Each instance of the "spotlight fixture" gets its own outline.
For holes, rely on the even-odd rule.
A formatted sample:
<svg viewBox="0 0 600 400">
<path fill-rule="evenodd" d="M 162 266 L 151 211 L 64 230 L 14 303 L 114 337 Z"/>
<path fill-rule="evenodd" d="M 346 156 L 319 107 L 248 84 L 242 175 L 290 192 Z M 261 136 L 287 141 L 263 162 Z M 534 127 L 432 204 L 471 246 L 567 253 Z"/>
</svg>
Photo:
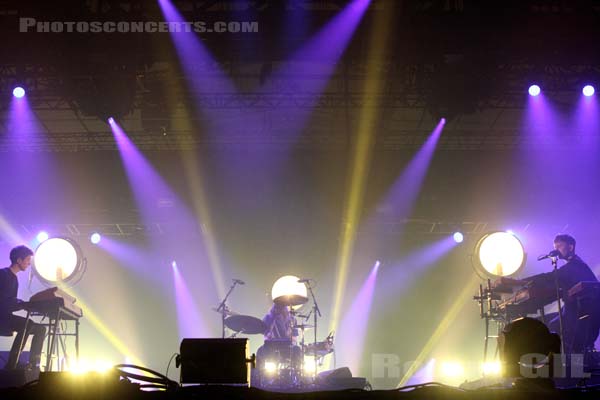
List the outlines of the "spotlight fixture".
<svg viewBox="0 0 600 400">
<path fill-rule="evenodd" d="M 561 340 L 559 334 L 551 333 L 544 323 L 535 319 L 529 318 L 521 318 L 505 326 L 498 338 L 498 352 L 500 357 L 502 374 L 506 377 L 532 377 L 530 376 L 524 376 L 524 373 L 541 376 L 545 373 L 549 373 L 549 364 L 553 364 L 553 355 L 561 353 Z"/>
<path fill-rule="evenodd" d="M 107 120 L 110 125 L 114 124 L 115 121 L 113 117 L 109 117 Z"/>
<path fill-rule="evenodd" d="M 477 243 L 475 248 L 473 257 L 475 267 L 480 271 L 489 276 L 495 277 L 510 276 L 515 274 L 524 266 L 526 258 L 526 254 L 523 246 L 519 239 L 513 234 L 505 231 L 498 231 L 484 235 Z"/>
<path fill-rule="evenodd" d="M 25 91 L 23 87 L 18 86 L 14 88 L 12 93 L 15 98 L 20 98 L 24 97 L 25 93 Z"/>
<path fill-rule="evenodd" d="M 584 96 L 588 97 L 593 96 L 595 92 L 595 88 L 591 85 L 587 85 L 583 87 L 582 92 Z"/>
<path fill-rule="evenodd" d="M 534 97 L 539 95 L 541 92 L 541 87 L 536 84 L 530 85 L 528 91 L 529 95 Z"/>
<path fill-rule="evenodd" d="M 90 240 L 92 244 L 96 244 L 100 243 L 101 239 L 101 235 L 99 233 L 95 232 L 90 236 Z"/>
<path fill-rule="evenodd" d="M 48 240 L 49 236 L 47 232 L 43 231 L 41 231 L 36 235 L 36 239 L 38 243 L 44 242 L 44 241 Z"/>
<path fill-rule="evenodd" d="M 456 232 L 453 234 L 453 238 L 456 243 L 462 243 L 464 239 L 464 235 L 460 232 Z"/>
<path fill-rule="evenodd" d="M 82 253 L 78 245 L 72 239 L 56 237 L 48 239 L 39 244 L 35 251 L 34 258 L 34 273 L 40 280 L 44 284 L 48 286 L 55 286 L 60 283 L 76 284 L 81 278 L 86 268 L 87 262 Z"/>
</svg>

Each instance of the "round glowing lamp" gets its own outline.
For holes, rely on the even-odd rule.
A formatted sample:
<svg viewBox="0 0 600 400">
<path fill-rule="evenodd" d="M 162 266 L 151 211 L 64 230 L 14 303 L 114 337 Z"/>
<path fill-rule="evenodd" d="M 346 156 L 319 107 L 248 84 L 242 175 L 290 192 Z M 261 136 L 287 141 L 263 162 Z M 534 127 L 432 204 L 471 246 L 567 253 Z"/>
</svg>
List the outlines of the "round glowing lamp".
<svg viewBox="0 0 600 400">
<path fill-rule="evenodd" d="M 538 96 L 541 92 L 541 87 L 536 84 L 534 84 L 529 87 L 528 92 L 530 96 L 534 97 Z"/>
<path fill-rule="evenodd" d="M 23 87 L 18 86 L 14 88 L 12 93 L 15 98 L 21 98 L 25 96 L 25 91 Z"/>
<path fill-rule="evenodd" d="M 509 232 L 499 231 L 486 234 L 479 240 L 475 248 L 474 255 L 474 261 L 477 268 L 489 276 L 496 277 L 502 277 L 514 275 L 521 270 L 525 263 L 526 255 L 523 245 L 515 235 Z"/>
<path fill-rule="evenodd" d="M 290 306 L 295 306 L 303 304 L 308 301 L 308 294 L 305 284 L 298 282 L 299 278 L 292 275 L 288 275 L 279 278 L 273 285 L 271 293 L 272 297 L 274 303 Z"/>
<path fill-rule="evenodd" d="M 593 96 L 595 92 L 595 90 L 594 86 L 590 85 L 586 85 L 582 90 L 582 93 L 587 97 Z"/>
<path fill-rule="evenodd" d="M 55 286 L 60 283 L 77 283 L 85 270 L 86 262 L 78 245 L 72 239 L 55 237 L 46 240 L 39 244 L 35 251 L 34 258 L 34 272 L 41 282 L 49 286 Z"/>
</svg>

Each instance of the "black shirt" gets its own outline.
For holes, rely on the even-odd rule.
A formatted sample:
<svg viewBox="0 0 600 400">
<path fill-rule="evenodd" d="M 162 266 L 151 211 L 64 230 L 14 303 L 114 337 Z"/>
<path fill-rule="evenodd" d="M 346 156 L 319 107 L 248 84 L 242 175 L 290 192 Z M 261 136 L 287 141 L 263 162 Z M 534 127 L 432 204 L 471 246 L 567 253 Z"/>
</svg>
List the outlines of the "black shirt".
<svg viewBox="0 0 600 400">
<path fill-rule="evenodd" d="M 597 278 L 593 272 L 587 264 L 581 260 L 580 256 L 574 255 L 565 264 L 557 269 L 559 286 L 562 290 L 565 293 L 576 284 L 583 281 L 589 281 L 598 282 Z M 548 286 L 554 285 L 554 279 L 553 272 L 547 272 L 524 279 L 532 282 L 533 285 Z"/>
<path fill-rule="evenodd" d="M 9 268 L 0 269 L 0 323 L 8 317 L 13 312 L 20 309 L 19 303 L 22 303 L 17 298 L 18 289 L 19 285 L 17 277 Z"/>
</svg>

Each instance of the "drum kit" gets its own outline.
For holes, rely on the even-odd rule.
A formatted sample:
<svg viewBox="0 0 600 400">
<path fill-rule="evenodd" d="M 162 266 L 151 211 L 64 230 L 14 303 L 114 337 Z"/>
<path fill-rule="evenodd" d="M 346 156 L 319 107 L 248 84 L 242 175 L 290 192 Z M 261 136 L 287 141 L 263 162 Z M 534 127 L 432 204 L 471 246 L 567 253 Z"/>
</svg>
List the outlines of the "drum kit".
<svg viewBox="0 0 600 400">
<path fill-rule="evenodd" d="M 291 333 L 290 337 L 265 340 L 264 344 L 257 352 L 257 366 L 252 372 L 252 385 L 267 389 L 283 390 L 298 389 L 314 383 L 318 366 L 322 364 L 326 356 L 334 352 L 334 340 L 332 332 L 324 341 L 317 341 L 317 330 L 318 318 L 321 314 L 313 292 L 311 280 L 302 280 L 301 284 L 306 286 L 313 300 L 312 310 L 306 315 L 300 314 L 297 309 L 309 302 L 309 298 L 300 294 L 285 294 L 272 298 L 275 304 L 287 307 L 291 316 Z M 212 310 L 221 314 L 223 337 L 225 339 L 225 327 L 234 332 L 230 337 L 241 335 L 252 335 L 265 334 L 270 328 L 260 319 L 253 316 L 238 314 L 230 310 L 226 304 L 227 299 L 237 284 L 244 284 L 234 278 L 232 287 L 220 305 Z M 305 335 L 309 330 L 313 330 L 314 337 L 312 342 L 306 344 Z M 309 320 L 312 314 L 313 324 L 297 323 L 297 319 Z M 305 363 L 305 356 L 313 357 L 310 363 L 314 362 L 314 367 Z"/>
</svg>

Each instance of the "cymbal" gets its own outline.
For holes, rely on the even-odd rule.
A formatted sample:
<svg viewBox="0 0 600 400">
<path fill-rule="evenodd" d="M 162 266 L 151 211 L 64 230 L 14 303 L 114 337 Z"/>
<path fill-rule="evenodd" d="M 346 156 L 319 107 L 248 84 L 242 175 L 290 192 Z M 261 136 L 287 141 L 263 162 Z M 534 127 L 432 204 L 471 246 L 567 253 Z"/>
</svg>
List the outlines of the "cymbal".
<svg viewBox="0 0 600 400">
<path fill-rule="evenodd" d="M 227 308 L 224 313 L 227 316 L 238 315 L 240 314 Z M 224 312 L 217 309 L 219 308 L 215 307 L 212 307 L 211 310 L 220 314 Z"/>
<path fill-rule="evenodd" d="M 307 329 L 314 328 L 314 325 L 310 324 L 297 324 L 292 327 L 295 329 Z"/>
<path fill-rule="evenodd" d="M 263 334 L 266 330 L 266 326 L 263 321 L 255 317 L 250 316 L 246 315 L 232 315 L 225 319 L 224 324 L 230 329 L 236 332 L 247 334 Z"/>
<path fill-rule="evenodd" d="M 298 295 L 283 295 L 285 296 L 280 296 L 274 299 L 273 298 L 273 302 L 281 305 L 292 306 L 296 306 L 304 304 L 308 302 L 308 298 L 304 296 Z"/>
</svg>

